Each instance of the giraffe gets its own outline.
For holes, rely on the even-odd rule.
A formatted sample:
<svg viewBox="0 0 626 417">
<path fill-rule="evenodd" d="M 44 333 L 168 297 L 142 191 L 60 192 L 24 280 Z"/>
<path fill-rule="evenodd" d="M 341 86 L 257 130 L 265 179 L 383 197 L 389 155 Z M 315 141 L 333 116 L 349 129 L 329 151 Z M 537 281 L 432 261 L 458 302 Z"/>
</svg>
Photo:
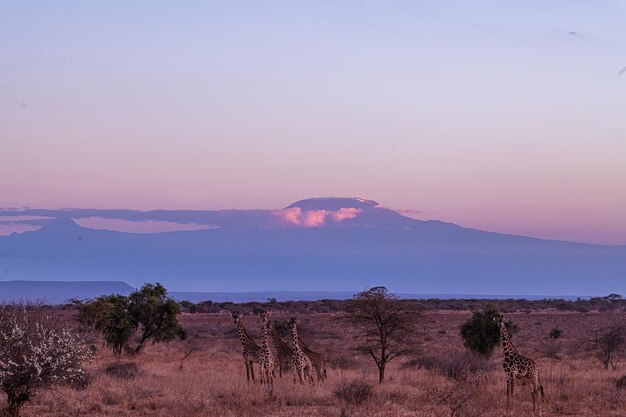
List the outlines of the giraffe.
<svg viewBox="0 0 626 417">
<path fill-rule="evenodd" d="M 233 312 L 232 315 L 234 322 L 237 327 L 240 340 L 243 347 L 243 357 L 246 368 L 246 376 L 249 383 L 251 378 L 253 382 L 255 381 L 253 364 L 260 361 L 261 355 L 261 349 L 251 337 L 247 333 L 241 321 L 242 314 L 238 312 Z"/>
<path fill-rule="evenodd" d="M 282 340 L 275 326 L 275 322 L 270 320 L 269 325 L 270 332 L 273 342 L 274 346 L 277 352 L 277 361 L 279 369 L 279 376 L 282 378 L 283 370 L 286 372 L 290 365 L 292 361 L 293 353 L 293 349 L 286 343 Z"/>
<path fill-rule="evenodd" d="M 266 383 L 271 391 L 273 387 L 274 363 L 273 355 L 269 345 L 268 323 L 269 319 L 269 311 L 264 311 L 259 314 L 263 321 L 262 332 L 262 350 L 260 358 L 261 374 L 261 381 Z"/>
<path fill-rule="evenodd" d="M 317 375 L 317 380 L 322 382 L 327 378 L 326 363 L 325 359 L 323 355 L 317 352 L 313 351 L 304 343 L 299 336 L 299 343 L 304 353 L 309 357 Z"/>
<path fill-rule="evenodd" d="M 533 410 L 533 414 L 537 409 L 541 417 L 541 400 L 544 396 L 544 390 L 539 377 L 539 371 L 536 362 L 532 359 L 520 355 L 516 348 L 512 343 L 505 323 L 509 321 L 501 316 L 494 319 L 498 324 L 504 356 L 503 367 L 506 373 L 507 391 L 507 408 L 510 406 L 509 399 L 514 397 L 514 392 L 515 380 L 518 379 L 524 383 L 529 382 L 532 390 Z M 538 396 L 541 392 L 541 398 Z"/>
<path fill-rule="evenodd" d="M 313 383 L 312 371 L 313 367 L 310 359 L 307 355 L 301 348 L 297 331 L 295 318 L 290 318 L 288 321 L 291 331 L 294 355 L 292 357 L 292 366 L 294 374 L 294 384 L 299 378 L 300 383 L 304 383 L 306 379 L 311 383 Z"/>
</svg>

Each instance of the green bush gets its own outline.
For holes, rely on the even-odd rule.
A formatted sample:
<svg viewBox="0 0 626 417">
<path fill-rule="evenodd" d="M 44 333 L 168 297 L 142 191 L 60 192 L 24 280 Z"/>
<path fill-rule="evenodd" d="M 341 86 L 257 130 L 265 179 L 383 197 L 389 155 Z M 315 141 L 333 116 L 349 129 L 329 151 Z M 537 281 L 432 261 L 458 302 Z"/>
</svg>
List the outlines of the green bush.
<svg viewBox="0 0 626 417">
<path fill-rule="evenodd" d="M 79 313 L 78 320 L 86 326 L 92 326 L 102 333 L 106 342 L 116 355 L 121 355 L 125 349 L 130 351 L 129 343 L 134 334 L 139 331 L 140 338 L 134 352 L 138 354 L 148 340 L 155 342 L 163 342 L 172 340 L 176 337 L 185 338 L 185 332 L 178 322 L 177 317 L 181 310 L 180 305 L 168 296 L 167 291 L 160 283 L 155 284 L 145 284 L 141 289 L 131 293 L 128 297 L 120 295 L 103 296 L 85 303 L 79 303 Z"/>
<path fill-rule="evenodd" d="M 562 337 L 563 333 L 563 331 L 557 326 L 550 331 L 549 336 L 550 338 L 555 339 Z"/>
<path fill-rule="evenodd" d="M 469 319 L 461 326 L 460 333 L 464 342 L 464 346 L 470 350 L 479 354 L 487 358 L 491 356 L 495 348 L 500 342 L 500 334 L 497 321 L 501 314 L 493 304 L 487 304 L 482 311 L 475 311 Z M 506 325 L 510 334 L 516 333 L 518 330 L 517 326 L 511 322 L 507 322 Z"/>
</svg>

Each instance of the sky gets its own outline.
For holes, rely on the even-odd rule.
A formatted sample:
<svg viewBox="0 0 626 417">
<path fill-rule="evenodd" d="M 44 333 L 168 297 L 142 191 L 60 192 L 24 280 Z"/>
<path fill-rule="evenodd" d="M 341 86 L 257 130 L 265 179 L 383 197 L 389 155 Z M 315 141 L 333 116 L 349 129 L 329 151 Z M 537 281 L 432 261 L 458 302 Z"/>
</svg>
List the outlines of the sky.
<svg viewBox="0 0 626 417">
<path fill-rule="evenodd" d="M 619 1 L 248 1 L 165 1 L 49 2 L 0 0 L 0 207 L 173 209 L 282 208 L 301 198 L 324 196 L 356 196 L 370 198 L 418 219 L 438 219 L 480 229 L 555 239 L 626 245 L 626 74 L 618 75 L 626 65 L 626 3 Z"/>
</svg>

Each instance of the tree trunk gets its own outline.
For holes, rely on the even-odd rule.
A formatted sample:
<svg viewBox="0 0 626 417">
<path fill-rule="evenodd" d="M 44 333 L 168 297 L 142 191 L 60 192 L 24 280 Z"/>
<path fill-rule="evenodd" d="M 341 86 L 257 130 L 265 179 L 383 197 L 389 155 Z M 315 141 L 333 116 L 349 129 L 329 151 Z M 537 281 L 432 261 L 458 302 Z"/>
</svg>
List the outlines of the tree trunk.
<svg viewBox="0 0 626 417">
<path fill-rule="evenodd" d="M 385 373 L 385 369 L 386 363 L 384 357 L 381 361 L 379 368 L 379 384 L 382 384 L 384 380 Z"/>
<path fill-rule="evenodd" d="M 20 409 L 24 402 L 20 402 L 16 399 L 12 399 L 10 398 L 8 402 L 8 406 L 9 412 L 10 417 L 19 417 L 19 413 Z"/>
<path fill-rule="evenodd" d="M 141 339 L 138 345 L 135 350 L 135 353 L 139 353 L 142 348 L 144 343 L 150 336 L 149 334 L 144 334 Z"/>
</svg>

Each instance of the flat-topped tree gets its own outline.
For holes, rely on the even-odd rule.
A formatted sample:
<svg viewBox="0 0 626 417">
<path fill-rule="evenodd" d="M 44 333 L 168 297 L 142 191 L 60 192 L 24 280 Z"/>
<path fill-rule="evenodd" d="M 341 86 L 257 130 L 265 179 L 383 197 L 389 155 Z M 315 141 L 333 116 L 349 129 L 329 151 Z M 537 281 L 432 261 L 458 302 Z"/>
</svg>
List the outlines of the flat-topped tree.
<svg viewBox="0 0 626 417">
<path fill-rule="evenodd" d="M 389 362 L 399 356 L 406 354 L 415 350 L 415 340 L 417 333 L 416 326 L 420 319 L 419 311 L 388 292 L 386 287 L 381 287 L 372 288 L 357 294 L 348 302 L 347 314 L 343 319 L 354 326 L 359 330 L 358 345 L 354 348 L 358 352 L 372 357 L 376 364 L 379 372 L 379 383 L 384 382 L 386 366 Z"/>
</svg>

